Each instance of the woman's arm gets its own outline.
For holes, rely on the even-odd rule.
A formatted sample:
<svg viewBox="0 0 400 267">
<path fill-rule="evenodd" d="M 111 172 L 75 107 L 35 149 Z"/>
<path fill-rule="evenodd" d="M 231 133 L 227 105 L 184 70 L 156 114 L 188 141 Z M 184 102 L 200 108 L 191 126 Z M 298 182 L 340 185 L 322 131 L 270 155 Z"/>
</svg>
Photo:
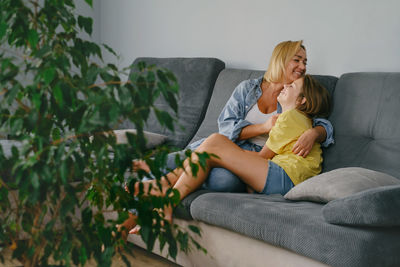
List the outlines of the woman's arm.
<svg viewBox="0 0 400 267">
<path fill-rule="evenodd" d="M 272 116 L 267 120 L 267 121 L 261 124 L 257 124 L 249 125 L 243 128 L 242 129 L 239 135 L 238 140 L 245 140 L 262 134 L 269 133 L 272 128 L 274 125 L 279 115 L 280 114 L 276 114 Z"/>
<path fill-rule="evenodd" d="M 219 133 L 227 137 L 233 141 L 237 140 L 242 129 L 251 123 L 245 120 L 246 107 L 244 102 L 249 90 L 249 80 L 240 83 L 235 89 L 225 105 L 219 116 L 217 121 L 218 125 Z"/>
<path fill-rule="evenodd" d="M 333 135 L 333 128 L 332 124 L 328 120 L 320 118 L 313 119 L 313 128 L 306 131 L 301 135 L 293 147 L 292 152 L 300 156 L 305 157 L 309 154 L 315 142 L 321 143 L 322 146 L 327 147 L 334 142 Z"/>
</svg>

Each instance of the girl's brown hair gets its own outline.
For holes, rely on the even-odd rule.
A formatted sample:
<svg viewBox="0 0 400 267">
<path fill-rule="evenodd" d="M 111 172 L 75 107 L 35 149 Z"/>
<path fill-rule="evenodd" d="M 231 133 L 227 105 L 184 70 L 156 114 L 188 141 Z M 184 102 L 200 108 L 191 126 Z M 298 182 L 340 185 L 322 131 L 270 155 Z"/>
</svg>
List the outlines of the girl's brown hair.
<svg viewBox="0 0 400 267">
<path fill-rule="evenodd" d="M 331 102 L 329 92 L 315 79 L 310 75 L 305 75 L 303 81 L 302 91 L 299 96 L 300 100 L 304 97 L 306 100 L 304 104 L 300 104 L 297 108 L 300 112 L 301 111 L 310 117 L 328 117 L 330 113 L 331 109 Z"/>
</svg>

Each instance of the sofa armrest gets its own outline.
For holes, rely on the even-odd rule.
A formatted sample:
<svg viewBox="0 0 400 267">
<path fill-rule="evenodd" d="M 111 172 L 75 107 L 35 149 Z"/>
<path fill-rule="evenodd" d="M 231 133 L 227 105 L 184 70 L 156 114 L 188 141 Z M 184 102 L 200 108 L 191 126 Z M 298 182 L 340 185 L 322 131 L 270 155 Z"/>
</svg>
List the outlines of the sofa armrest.
<svg viewBox="0 0 400 267">
<path fill-rule="evenodd" d="M 144 131 L 144 135 L 147 141 L 146 146 L 146 148 L 151 149 L 166 142 L 168 138 L 167 136 L 160 134 Z M 124 129 L 120 130 L 115 130 L 113 131 L 116 137 L 116 140 L 117 144 L 127 144 L 128 142 L 126 135 L 126 133 L 136 134 L 136 129 Z"/>
</svg>

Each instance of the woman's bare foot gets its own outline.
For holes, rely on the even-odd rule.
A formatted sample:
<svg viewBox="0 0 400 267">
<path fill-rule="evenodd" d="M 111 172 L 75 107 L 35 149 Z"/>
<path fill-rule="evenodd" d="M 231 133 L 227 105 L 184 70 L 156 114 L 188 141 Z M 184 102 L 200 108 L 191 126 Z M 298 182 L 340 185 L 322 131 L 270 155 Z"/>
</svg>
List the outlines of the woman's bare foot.
<svg viewBox="0 0 400 267">
<path fill-rule="evenodd" d="M 170 185 L 167 180 L 163 177 L 162 177 L 160 181 L 161 187 L 160 189 L 158 182 L 157 184 L 157 180 L 149 180 L 140 182 L 136 182 L 134 185 L 134 190 L 133 194 L 134 196 L 138 196 L 140 191 L 141 183 L 143 187 L 143 193 L 145 196 L 150 195 L 156 196 L 160 196 L 164 194 L 170 186 Z M 125 189 L 129 194 L 129 189 L 127 185 L 125 185 Z"/>
<path fill-rule="evenodd" d="M 173 209 L 171 205 L 167 205 L 167 207 L 166 205 L 163 211 L 164 213 L 164 219 L 168 221 L 171 225 L 172 223 L 172 221 Z"/>
<path fill-rule="evenodd" d="M 133 160 L 132 165 L 133 171 L 135 171 L 142 170 L 148 173 L 150 172 L 150 168 L 144 160 Z"/>
<path fill-rule="evenodd" d="M 129 232 L 129 234 L 139 234 L 141 227 L 138 225 L 134 226 Z"/>
<path fill-rule="evenodd" d="M 163 217 L 163 219 L 167 221 L 171 224 L 172 224 L 172 220 L 173 208 L 169 205 L 167 206 L 165 206 L 164 209 L 160 210 L 162 209 L 158 210 L 158 211 L 161 217 Z M 129 234 L 139 234 L 140 232 L 141 227 L 139 225 L 135 225 L 129 232 Z M 162 227 L 164 224 L 164 223 L 162 220 L 161 223 Z M 154 222 L 155 224 L 155 221 Z"/>
<path fill-rule="evenodd" d="M 136 222 L 137 220 L 137 216 L 131 213 L 129 213 L 129 216 L 122 224 L 116 225 L 117 229 L 117 231 L 121 233 L 121 235 L 125 241 L 127 240 L 127 236 L 128 232 L 129 231 L 137 226 Z"/>
</svg>

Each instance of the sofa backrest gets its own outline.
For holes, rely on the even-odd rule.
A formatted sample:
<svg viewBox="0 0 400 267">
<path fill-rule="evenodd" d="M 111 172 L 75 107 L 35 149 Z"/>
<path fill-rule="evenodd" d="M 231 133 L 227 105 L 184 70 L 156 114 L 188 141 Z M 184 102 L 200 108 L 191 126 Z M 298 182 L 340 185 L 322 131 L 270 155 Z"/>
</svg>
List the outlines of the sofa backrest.
<svg viewBox="0 0 400 267">
<path fill-rule="evenodd" d="M 400 179 L 400 73 L 365 73 L 350 73 L 342 75 L 338 81 L 335 89 L 334 98 L 334 105 L 332 113 L 329 119 L 332 123 L 334 127 L 335 137 L 335 144 L 324 151 L 324 171 L 328 171 L 336 168 L 353 166 L 366 168 L 387 173 Z"/>
<path fill-rule="evenodd" d="M 217 121 L 218 117 L 231 95 L 233 91 L 239 83 L 245 80 L 259 77 L 263 75 L 263 71 L 252 70 L 234 69 L 224 69 L 219 75 L 215 84 L 211 99 L 209 103 L 208 108 L 203 121 L 195 135 L 191 142 L 193 142 L 206 137 L 213 133 L 218 132 L 218 128 Z"/>
<path fill-rule="evenodd" d="M 179 87 L 178 112 L 177 122 L 175 125 L 175 133 L 160 125 L 155 115 L 151 113 L 144 130 L 159 134 L 167 135 L 170 144 L 179 148 L 183 148 L 187 145 L 194 135 L 204 117 L 214 86 L 216 80 L 221 70 L 225 68 L 225 63 L 218 59 L 214 58 L 154 58 L 142 57 L 135 60 L 134 64 L 143 61 L 149 64 L 153 64 L 161 68 L 165 68 L 169 70 L 176 76 Z M 167 111 L 172 115 L 174 114 L 163 97 L 159 97 L 156 101 L 155 106 L 159 109 Z M 134 126 L 130 121 L 125 121 L 118 128 L 125 129 L 134 128 Z"/>
<path fill-rule="evenodd" d="M 204 119 L 201 125 L 192 141 L 193 142 L 206 137 L 212 133 L 218 132 L 217 120 L 221 112 L 232 93 L 238 84 L 244 80 L 262 77 L 265 71 L 257 70 L 235 69 L 224 69 L 219 75 L 215 85 L 209 105 Z M 324 75 L 313 75 L 332 95 L 334 90 L 337 81 L 337 77 Z"/>
</svg>

